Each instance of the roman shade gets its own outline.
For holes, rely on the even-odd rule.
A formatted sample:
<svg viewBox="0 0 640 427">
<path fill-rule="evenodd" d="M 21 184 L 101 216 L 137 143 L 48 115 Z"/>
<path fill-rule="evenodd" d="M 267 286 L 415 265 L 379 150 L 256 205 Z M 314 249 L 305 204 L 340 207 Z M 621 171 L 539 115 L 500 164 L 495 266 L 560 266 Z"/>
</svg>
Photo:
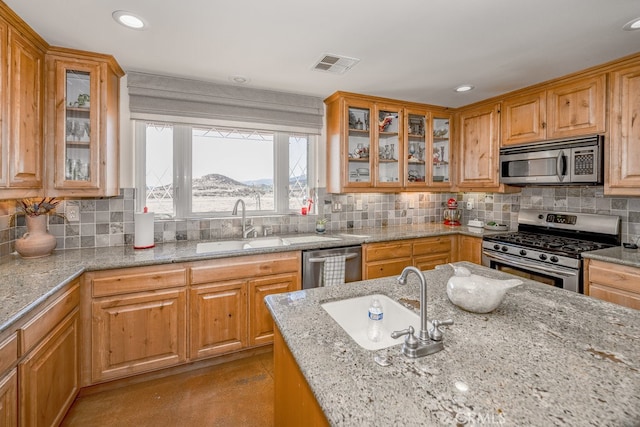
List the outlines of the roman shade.
<svg viewBox="0 0 640 427">
<path fill-rule="evenodd" d="M 321 98 L 303 95 L 208 82 L 137 72 L 127 72 L 127 80 L 131 115 L 131 119 L 146 120 L 169 118 L 187 122 L 206 121 L 244 123 L 255 125 L 262 124 L 271 129 L 275 127 L 284 130 L 302 131 L 320 135 L 323 124 L 324 106 Z"/>
</svg>

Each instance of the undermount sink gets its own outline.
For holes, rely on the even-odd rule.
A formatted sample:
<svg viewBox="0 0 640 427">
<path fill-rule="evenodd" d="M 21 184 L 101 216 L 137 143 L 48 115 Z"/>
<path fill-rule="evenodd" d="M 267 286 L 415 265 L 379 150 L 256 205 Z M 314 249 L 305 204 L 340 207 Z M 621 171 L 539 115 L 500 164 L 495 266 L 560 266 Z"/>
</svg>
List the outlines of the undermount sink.
<svg viewBox="0 0 640 427">
<path fill-rule="evenodd" d="M 326 241 L 342 240 L 338 238 L 310 235 L 312 236 L 299 236 L 282 238 L 278 237 L 271 237 L 248 240 L 239 240 L 217 241 L 206 242 L 198 243 L 196 247 L 196 253 L 201 254 L 201 253 L 224 252 L 240 250 L 286 246 L 297 244 L 314 243 Z"/>
<path fill-rule="evenodd" d="M 344 329 L 357 344 L 368 350 L 376 350 L 403 343 L 404 337 L 394 339 L 390 337 L 391 332 L 405 329 L 412 325 L 416 331 L 420 331 L 420 316 L 389 297 L 379 294 L 358 297 L 337 301 L 328 302 L 321 305 L 324 310 Z M 374 297 L 378 298 L 383 308 L 382 333 L 382 339 L 376 343 L 368 338 L 368 310 L 371 302 Z"/>
</svg>

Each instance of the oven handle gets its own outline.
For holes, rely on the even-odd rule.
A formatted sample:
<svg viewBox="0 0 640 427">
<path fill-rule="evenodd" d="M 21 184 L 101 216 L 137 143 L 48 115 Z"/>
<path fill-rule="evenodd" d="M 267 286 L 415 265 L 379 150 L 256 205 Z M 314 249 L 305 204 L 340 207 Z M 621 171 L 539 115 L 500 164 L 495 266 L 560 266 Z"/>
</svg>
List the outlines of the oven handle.
<svg viewBox="0 0 640 427">
<path fill-rule="evenodd" d="M 489 258 L 510 263 L 514 266 L 519 267 L 525 267 L 533 269 L 537 269 L 544 272 L 548 273 L 552 275 L 563 277 L 573 277 L 578 275 L 578 272 L 572 272 L 560 271 L 548 268 L 540 265 L 524 262 L 515 259 L 509 256 L 497 255 L 494 253 L 486 251 L 483 251 L 483 254 Z"/>
</svg>

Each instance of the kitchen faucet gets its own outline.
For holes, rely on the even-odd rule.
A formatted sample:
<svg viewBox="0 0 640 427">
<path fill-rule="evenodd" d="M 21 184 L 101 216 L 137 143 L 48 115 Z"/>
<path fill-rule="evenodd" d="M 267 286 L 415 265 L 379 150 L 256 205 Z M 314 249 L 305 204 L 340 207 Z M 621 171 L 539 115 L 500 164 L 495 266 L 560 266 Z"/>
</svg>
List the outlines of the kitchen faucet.
<svg viewBox="0 0 640 427">
<path fill-rule="evenodd" d="M 242 199 L 238 199 L 235 203 L 232 211 L 232 215 L 237 215 L 238 207 L 239 203 L 242 209 L 241 213 L 242 231 L 242 238 L 247 238 L 249 234 L 255 231 L 255 228 L 251 225 L 247 229 L 246 222 L 246 209 L 244 201 Z"/>
<path fill-rule="evenodd" d="M 435 320 L 431 321 L 432 327 L 428 328 L 427 311 L 427 285 L 426 280 L 422 272 L 417 267 L 409 266 L 404 268 L 397 280 L 400 285 L 406 285 L 408 275 L 412 272 L 416 274 L 420 281 L 420 329 L 417 339 L 414 333 L 414 328 L 411 326 L 404 330 L 392 332 L 391 337 L 395 339 L 401 336 L 406 335 L 405 341 L 402 348 L 402 352 L 408 357 L 415 358 L 424 356 L 438 352 L 444 348 L 442 340 L 443 335 L 439 328 L 440 326 L 453 325 L 453 320 L 449 319 L 444 321 Z"/>
</svg>

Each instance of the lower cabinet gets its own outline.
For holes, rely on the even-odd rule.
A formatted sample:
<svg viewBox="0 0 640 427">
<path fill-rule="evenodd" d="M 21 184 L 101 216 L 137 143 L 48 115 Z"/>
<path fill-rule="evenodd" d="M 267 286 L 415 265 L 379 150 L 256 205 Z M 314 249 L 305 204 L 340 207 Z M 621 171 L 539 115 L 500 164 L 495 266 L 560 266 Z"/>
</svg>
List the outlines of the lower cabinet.
<svg viewBox="0 0 640 427">
<path fill-rule="evenodd" d="M 17 377 L 17 369 L 13 368 L 0 379 L 0 426 L 13 427 L 18 425 L 18 410 Z"/>
<path fill-rule="evenodd" d="M 616 264 L 586 258 L 584 288 L 585 294 L 600 299 L 628 307 L 640 310 L 640 268 Z"/>
<path fill-rule="evenodd" d="M 300 370 L 293 356 L 287 346 L 279 330 L 276 329 L 274 340 L 274 412 L 274 426 L 306 426 L 313 427 L 328 426 L 329 424 L 322 410 Z"/>
<path fill-rule="evenodd" d="M 274 338 L 274 323 L 270 313 L 264 302 L 264 298 L 269 295 L 293 291 L 299 289 L 297 273 L 288 273 L 256 279 L 249 281 L 248 307 L 249 311 L 249 346 L 255 346 L 272 343 Z"/>
<path fill-rule="evenodd" d="M 455 235 L 431 237 L 380 243 L 372 243 L 363 245 L 363 279 L 369 279 L 399 275 L 406 266 L 415 266 L 421 270 L 433 269 L 437 265 L 449 263 L 454 259 L 455 249 Z"/>
<path fill-rule="evenodd" d="M 465 235 L 458 235 L 458 252 L 457 261 L 466 261 L 478 264 L 482 264 L 482 239 L 478 237 L 469 236 Z"/>
</svg>

